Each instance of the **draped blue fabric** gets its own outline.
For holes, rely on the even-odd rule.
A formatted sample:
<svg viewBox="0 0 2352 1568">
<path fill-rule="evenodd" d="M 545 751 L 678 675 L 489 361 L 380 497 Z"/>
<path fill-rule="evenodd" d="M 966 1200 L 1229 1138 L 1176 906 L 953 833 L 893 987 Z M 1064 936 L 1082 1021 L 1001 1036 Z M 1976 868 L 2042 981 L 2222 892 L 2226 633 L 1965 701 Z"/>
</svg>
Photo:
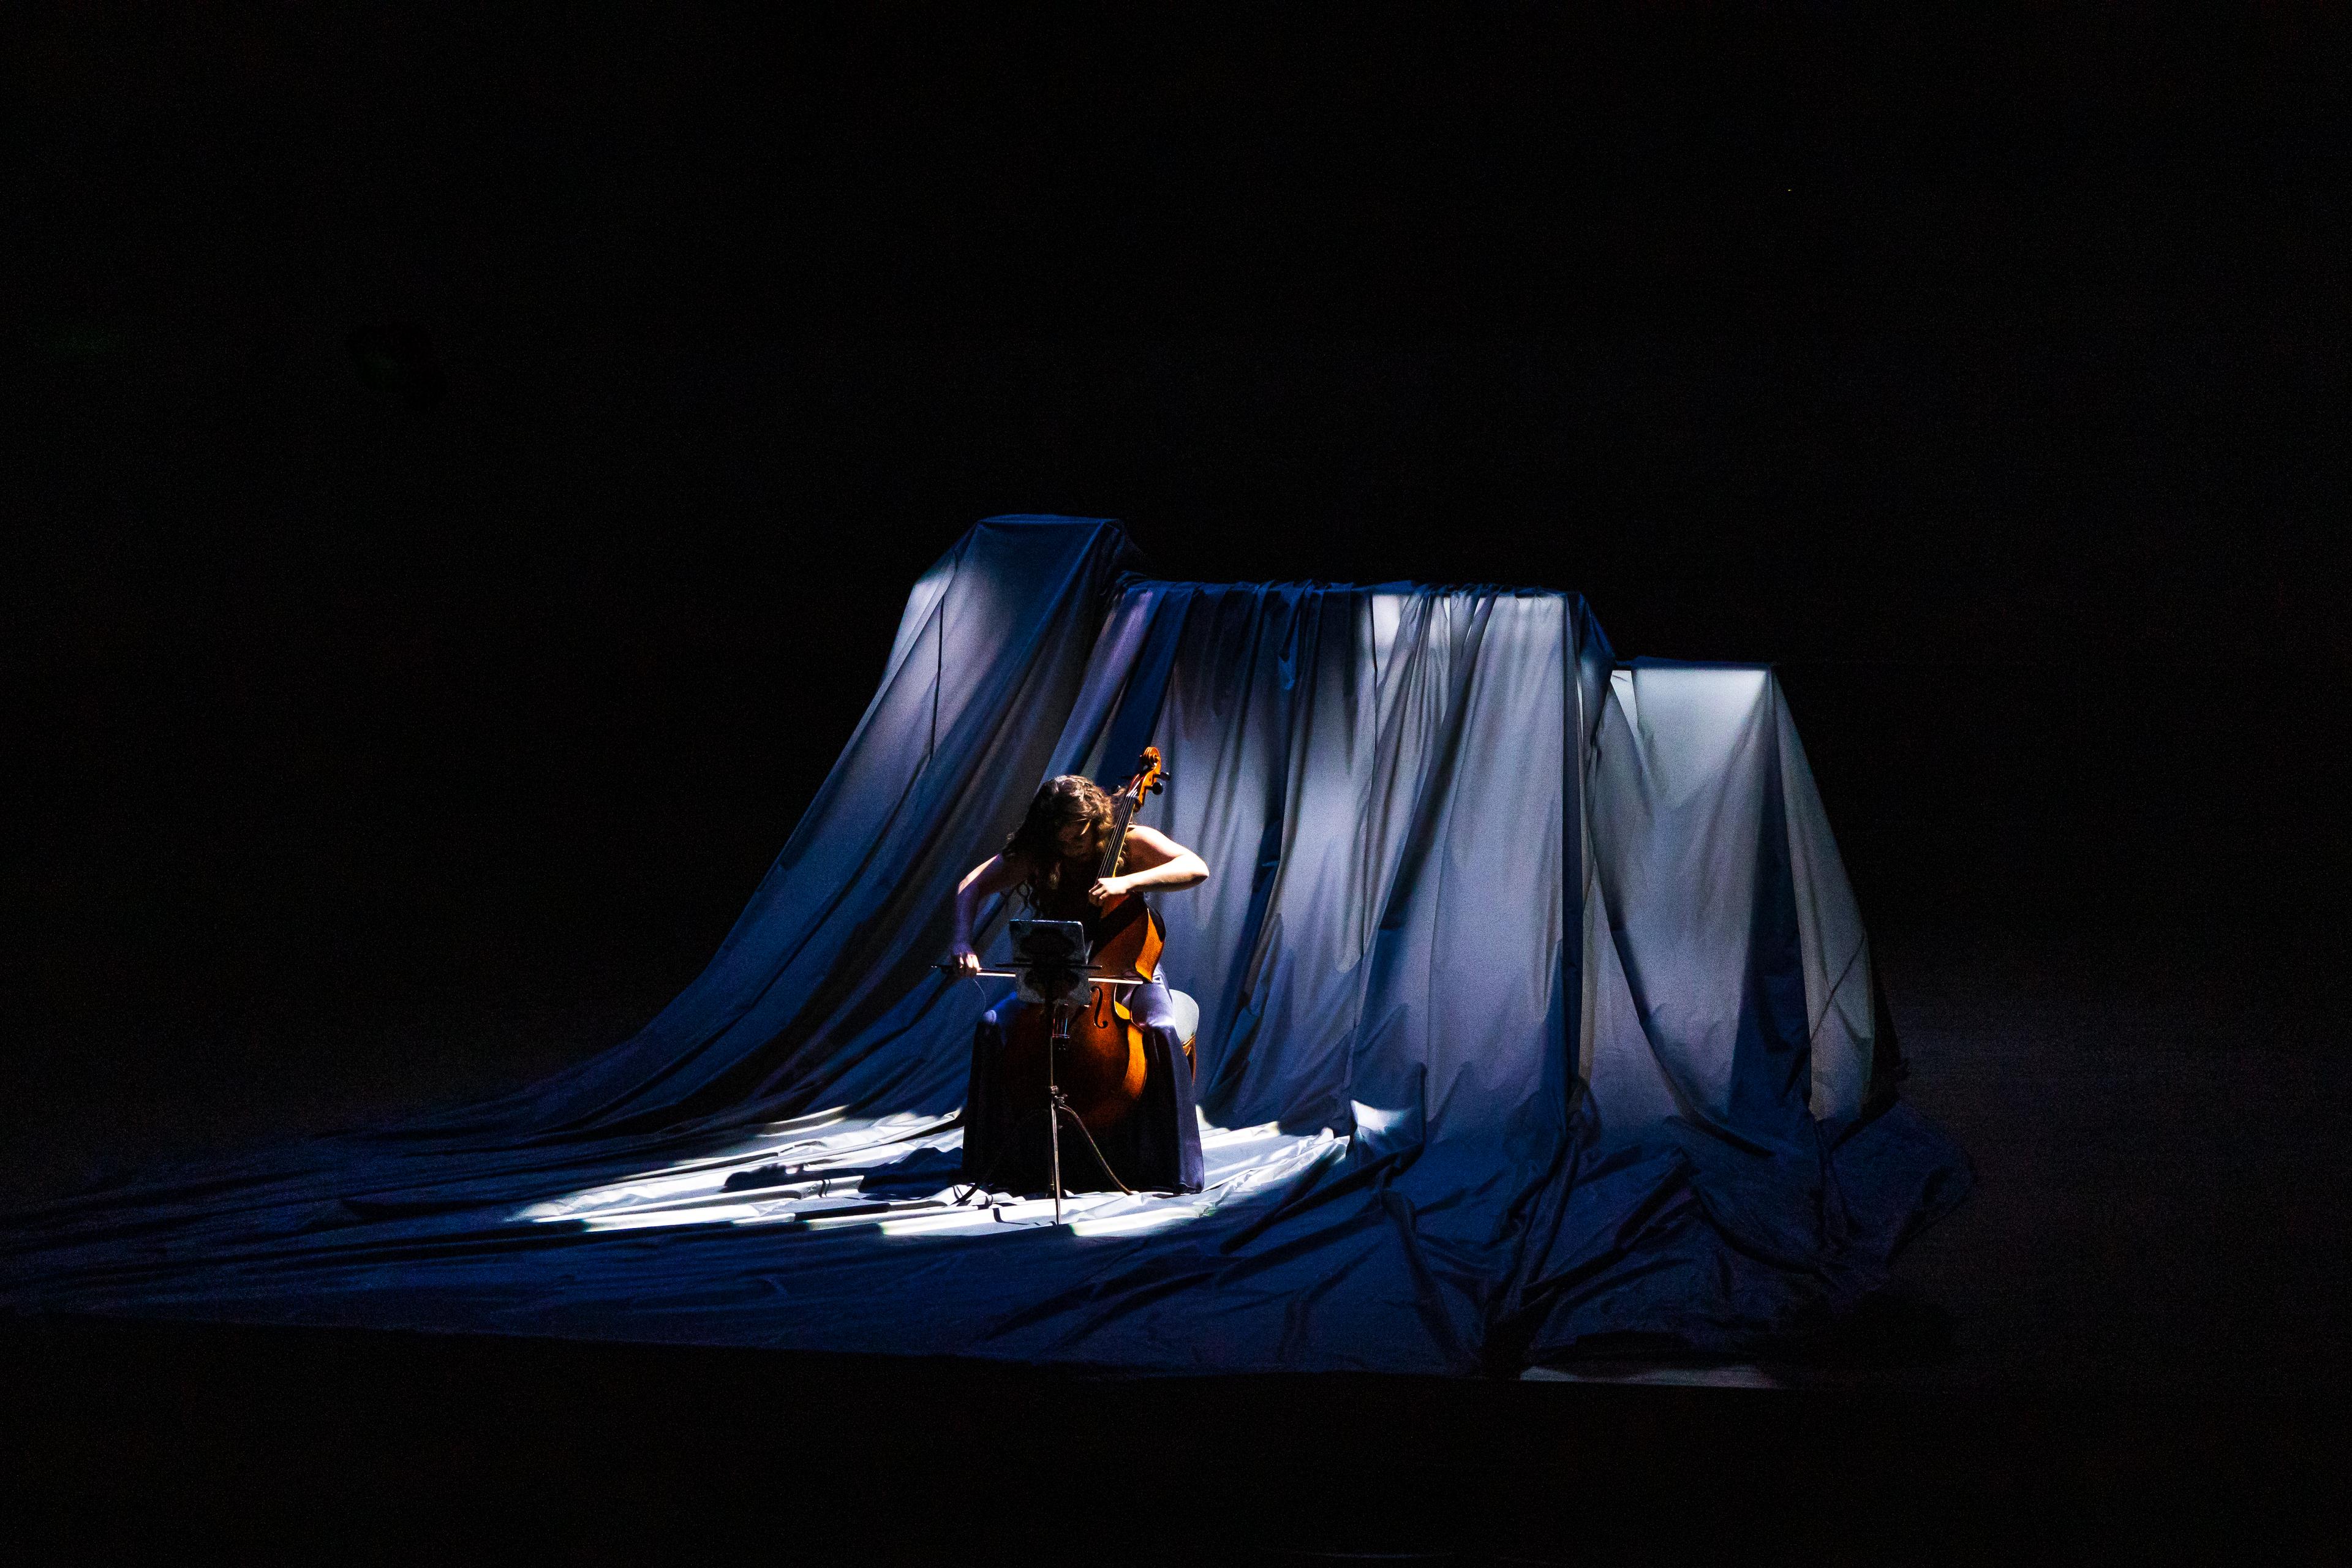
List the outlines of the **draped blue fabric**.
<svg viewBox="0 0 2352 1568">
<path fill-rule="evenodd" d="M 1894 1251 L 1966 1192 L 1966 1160 L 1891 1095 L 1895 1063 L 1862 929 L 1777 684 L 1764 668 L 1615 664 L 1580 597 L 1520 588 L 1171 583 L 1146 577 L 1119 528 L 1101 520 L 1001 517 L 977 525 L 915 586 L 874 703 L 709 967 L 634 1038 L 526 1091 L 455 1114 L 213 1163 L 9 1216 L 0 1287 L 12 1307 L 1023 1358 L 1163 1372 L 1343 1369 L 1488 1373 L 1631 1332 L 1726 1350 L 1851 1302 L 1884 1280 Z M 1173 778 L 1139 817 L 1203 854 L 1211 881 L 1158 900 L 1170 931 L 1165 978 L 1197 999 L 1201 1192 L 1085 1194 L 1057 1227 L 1043 1202 L 955 1185 L 971 1031 L 993 994 L 937 973 L 955 879 L 1001 845 L 1042 777 L 1079 770 L 1116 782 L 1148 741 L 1166 753 Z M 1001 944 L 1002 909 L 984 911 L 982 951 Z"/>
</svg>

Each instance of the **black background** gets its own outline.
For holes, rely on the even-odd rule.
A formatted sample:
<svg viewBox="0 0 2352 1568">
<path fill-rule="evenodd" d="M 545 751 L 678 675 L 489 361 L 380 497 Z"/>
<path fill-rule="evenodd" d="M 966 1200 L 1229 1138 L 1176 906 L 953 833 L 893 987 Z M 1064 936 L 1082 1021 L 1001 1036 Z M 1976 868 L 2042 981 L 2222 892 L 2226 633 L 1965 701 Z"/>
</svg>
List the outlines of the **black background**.
<svg viewBox="0 0 2352 1568">
<path fill-rule="evenodd" d="M 1942 22 L 1824 7 L 1694 6 L 1600 25 L 1566 7 L 1148 13 L 1115 36 L 988 8 L 749 6 L 280 6 L 166 16 L 136 7 L 13 6 L 5 70 L 5 636 L 8 1179 L 34 1194 L 148 1160 L 502 1089 L 630 1033 L 711 951 L 856 721 L 912 579 L 975 518 L 1012 510 L 1117 516 L 1168 576 L 1528 582 L 1583 591 L 1622 654 L 1778 662 L 1910 1035 L 1934 1043 L 1986 998 L 2042 985 L 2078 1032 L 2125 1013 L 2191 1054 L 2157 1079 L 2129 1049 L 2040 1088 L 2042 1115 L 2125 1102 L 2169 1127 L 2203 1122 L 2255 1047 L 2336 1058 L 2321 993 L 2335 953 L 2339 691 L 2351 651 L 2328 554 L 2347 508 L 2351 157 L 2339 27 L 2309 7 L 2271 6 L 2167 36 L 2120 12 L 2034 8 Z M 1958 1041 L 1921 1074 L 1982 1164 L 2022 1111 Z M 2186 1270 L 2274 1203 L 2223 1173 L 2188 1229 L 2160 1222 Z M 2013 1194 L 2014 1234 L 1968 1267 L 2032 1272 L 2027 1232 L 2131 1209 L 2134 1205 Z M 2221 1303 L 2155 1328 L 2142 1363 L 2286 1329 Z M 362 374 L 350 333 L 419 326 L 414 401 Z M 2229 1123 L 2238 1169 L 2271 1110 Z M 2104 1363 L 2077 1338 L 2045 1370 Z"/>
</svg>

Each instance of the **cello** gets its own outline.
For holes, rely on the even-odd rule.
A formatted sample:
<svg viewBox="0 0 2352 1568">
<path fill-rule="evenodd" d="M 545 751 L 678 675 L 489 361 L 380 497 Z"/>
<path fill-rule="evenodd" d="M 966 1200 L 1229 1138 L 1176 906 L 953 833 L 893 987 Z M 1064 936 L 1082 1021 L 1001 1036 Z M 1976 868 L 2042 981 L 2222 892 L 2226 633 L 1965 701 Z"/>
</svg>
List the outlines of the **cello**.
<svg viewBox="0 0 2352 1568">
<path fill-rule="evenodd" d="M 1056 992 L 1014 1016 L 1000 1058 L 999 1080 L 1011 1103 L 1029 1102 L 1037 1089 L 1044 1089 L 1048 1118 L 1052 1183 L 1057 1208 L 1062 1193 L 1059 1146 L 1063 1117 L 1073 1120 L 1107 1175 L 1123 1193 L 1132 1191 L 1103 1153 L 1095 1135 L 1117 1129 L 1134 1110 L 1145 1090 L 1149 1064 L 1143 1028 L 1129 1005 L 1135 984 L 1154 979 L 1164 946 L 1165 924 L 1139 893 L 1124 893 L 1100 906 L 1085 968 L 1064 975 Z M 1160 792 L 1169 777 L 1156 746 L 1143 749 L 1136 773 L 1112 795 L 1113 812 L 1097 876 L 1106 878 L 1117 874 L 1132 816 L 1149 795 Z"/>
</svg>

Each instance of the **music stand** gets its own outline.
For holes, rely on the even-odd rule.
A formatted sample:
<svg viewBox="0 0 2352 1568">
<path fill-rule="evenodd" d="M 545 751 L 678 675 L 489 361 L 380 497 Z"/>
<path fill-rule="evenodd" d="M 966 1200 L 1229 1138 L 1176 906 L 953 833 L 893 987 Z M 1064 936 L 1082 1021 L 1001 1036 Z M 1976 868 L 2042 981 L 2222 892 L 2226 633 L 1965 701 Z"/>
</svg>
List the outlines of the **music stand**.
<svg viewBox="0 0 2352 1568">
<path fill-rule="evenodd" d="M 1014 978 L 1023 1002 L 1053 1009 L 1046 1052 L 1050 1172 L 1055 1226 L 1062 1224 L 1063 1188 L 1060 1176 L 1059 1131 L 1062 1116 L 1070 1117 L 1108 1173 L 1122 1191 L 1131 1192 L 1112 1169 L 1080 1117 L 1058 1085 L 1055 1067 L 1055 1051 L 1067 1041 L 1069 1019 L 1077 1009 L 1091 1005 L 1094 985 L 1122 987 L 1145 984 L 1137 978 L 1107 978 L 1086 962 L 1088 944 L 1084 927 L 1079 921 L 1014 919 L 1009 922 L 1015 954 L 1004 969 L 981 969 L 979 975 Z M 955 965 L 943 963 L 935 967 L 955 973 Z"/>
</svg>

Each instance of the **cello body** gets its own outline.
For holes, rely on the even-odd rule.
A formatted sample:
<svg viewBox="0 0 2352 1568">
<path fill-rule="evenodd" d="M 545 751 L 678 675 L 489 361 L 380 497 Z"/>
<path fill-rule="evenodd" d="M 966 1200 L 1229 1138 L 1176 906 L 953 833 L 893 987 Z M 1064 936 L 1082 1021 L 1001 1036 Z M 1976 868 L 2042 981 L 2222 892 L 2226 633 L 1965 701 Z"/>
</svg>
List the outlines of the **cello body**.
<svg viewBox="0 0 2352 1568">
<path fill-rule="evenodd" d="M 1053 1052 L 1052 1077 L 1089 1131 L 1102 1133 L 1119 1124 L 1141 1099 L 1149 1071 L 1142 1026 L 1127 1000 L 1128 988 L 1090 984 L 1079 1005 L 1029 1005 L 1013 1018 L 1002 1056 L 1002 1075 L 1018 1100 L 1035 1095 L 1042 1107 L 1047 1081 L 1046 1052 Z M 1149 981 L 1156 976 L 1164 943 L 1164 926 L 1141 895 L 1127 895 L 1105 906 L 1090 943 L 1089 965 L 1104 977 Z"/>
</svg>

